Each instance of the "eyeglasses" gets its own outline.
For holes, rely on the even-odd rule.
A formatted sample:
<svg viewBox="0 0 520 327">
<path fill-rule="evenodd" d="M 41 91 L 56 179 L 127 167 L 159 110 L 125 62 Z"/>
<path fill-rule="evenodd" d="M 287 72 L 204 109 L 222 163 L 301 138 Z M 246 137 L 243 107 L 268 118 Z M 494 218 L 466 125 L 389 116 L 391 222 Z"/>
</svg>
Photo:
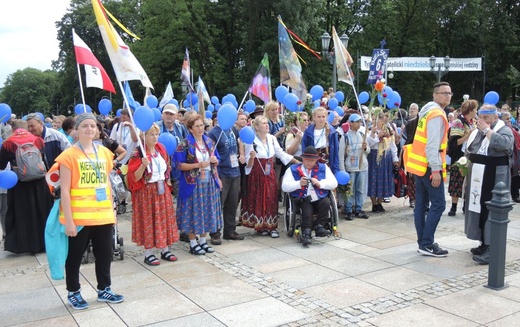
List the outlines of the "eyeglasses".
<svg viewBox="0 0 520 327">
<path fill-rule="evenodd" d="M 451 92 L 438 92 L 434 94 L 440 94 L 446 96 L 453 96 L 453 93 Z"/>
</svg>

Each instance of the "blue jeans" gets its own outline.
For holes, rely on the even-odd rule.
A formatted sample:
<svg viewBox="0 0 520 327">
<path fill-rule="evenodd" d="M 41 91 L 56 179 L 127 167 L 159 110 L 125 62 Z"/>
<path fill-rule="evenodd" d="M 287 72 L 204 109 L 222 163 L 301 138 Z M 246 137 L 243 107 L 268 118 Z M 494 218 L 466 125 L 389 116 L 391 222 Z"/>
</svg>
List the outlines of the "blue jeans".
<svg viewBox="0 0 520 327">
<path fill-rule="evenodd" d="M 364 199 L 365 182 L 366 180 L 368 171 L 361 171 L 357 172 L 349 172 L 350 176 L 351 184 L 352 195 L 349 196 L 345 203 L 345 210 L 347 213 L 351 212 L 358 212 L 362 210 Z M 353 205 L 353 201 L 355 201 L 355 206 L 354 211 L 352 209 Z"/>
<path fill-rule="evenodd" d="M 416 194 L 414 217 L 418 240 L 418 245 L 422 247 L 431 246 L 434 242 L 434 235 L 438 224 L 446 206 L 444 187 L 443 180 L 438 187 L 433 187 L 431 184 L 431 169 L 428 167 L 426 174 L 421 177 L 415 175 L 416 190 L 415 194 Z M 428 204 L 430 204 L 428 215 L 425 217 Z"/>
</svg>

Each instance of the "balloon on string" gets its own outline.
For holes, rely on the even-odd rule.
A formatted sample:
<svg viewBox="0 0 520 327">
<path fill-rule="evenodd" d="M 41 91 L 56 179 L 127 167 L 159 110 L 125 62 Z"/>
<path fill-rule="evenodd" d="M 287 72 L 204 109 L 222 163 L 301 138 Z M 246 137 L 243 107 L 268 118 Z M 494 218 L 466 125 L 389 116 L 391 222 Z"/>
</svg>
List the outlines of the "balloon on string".
<svg viewBox="0 0 520 327">
<path fill-rule="evenodd" d="M 250 126 L 244 126 L 239 132 L 239 136 L 242 142 L 243 142 L 246 144 L 252 144 L 255 138 L 255 134 L 253 130 Z"/>
<path fill-rule="evenodd" d="M 317 100 L 322 98 L 324 93 L 323 87 L 319 85 L 315 85 L 311 88 L 310 93 L 312 96 L 312 101 Z"/>
<path fill-rule="evenodd" d="M 337 112 L 340 117 L 342 117 L 344 115 L 344 111 L 341 106 L 338 106 L 333 110 Z"/>
<path fill-rule="evenodd" d="M 327 120 L 329 124 L 332 124 L 335 118 L 334 112 L 332 111 L 330 111 L 328 115 L 328 119 Z"/>
<path fill-rule="evenodd" d="M 286 108 L 292 112 L 297 112 L 298 110 L 298 102 L 299 100 L 297 96 L 293 93 L 288 93 L 285 97 L 283 103 L 284 104 Z"/>
<path fill-rule="evenodd" d="M 228 99 L 232 101 L 229 102 L 233 102 L 233 100 L 236 101 L 236 99 L 235 95 L 230 93 L 231 94 L 229 94 L 226 96 L 230 98 Z"/>
<path fill-rule="evenodd" d="M 195 104 L 198 103 L 198 97 L 196 93 L 190 92 L 188 98 L 191 103 L 191 104 Z"/>
<path fill-rule="evenodd" d="M 176 150 L 177 146 L 177 140 L 175 136 L 168 132 L 164 132 L 166 133 L 163 133 L 159 136 L 158 141 L 159 142 L 165 147 L 167 152 L 170 156 L 174 154 Z"/>
<path fill-rule="evenodd" d="M 219 104 L 219 100 L 217 96 L 212 96 L 211 99 L 211 103 L 215 105 Z"/>
<path fill-rule="evenodd" d="M 237 100 L 233 100 L 232 103 L 234 105 L 235 109 L 238 109 L 238 104 Z"/>
<path fill-rule="evenodd" d="M 155 121 L 160 121 L 162 119 L 162 115 L 161 111 L 157 108 L 153 107 L 155 108 L 152 108 L 154 115 Z"/>
<path fill-rule="evenodd" d="M 249 100 L 245 103 L 244 108 L 244 110 L 250 113 L 254 111 L 256 107 L 254 100 Z"/>
<path fill-rule="evenodd" d="M 214 112 L 215 110 L 215 106 L 213 104 L 209 104 L 207 108 L 210 112 Z"/>
<path fill-rule="evenodd" d="M 400 107 L 401 103 L 401 98 L 400 94 L 397 91 L 393 91 L 392 100 L 392 101 L 398 109 Z"/>
<path fill-rule="evenodd" d="M 136 125 L 140 130 L 144 132 L 148 131 L 153 124 L 155 119 L 154 113 L 153 113 L 152 109 L 149 108 L 144 106 L 139 106 L 135 111 L 133 118 Z"/>
<path fill-rule="evenodd" d="M 312 103 L 314 104 L 314 109 L 315 109 L 319 107 L 320 107 L 321 103 L 320 100 L 316 100 Z"/>
<path fill-rule="evenodd" d="M 377 97 L 378 99 L 379 104 L 384 105 L 386 104 L 387 100 L 383 95 L 384 94 L 378 93 Z"/>
<path fill-rule="evenodd" d="M 235 123 L 237 119 L 237 115 L 238 115 L 237 111 L 233 106 L 233 105 L 226 103 L 221 107 L 217 114 L 218 123 L 222 130 L 229 130 Z"/>
<path fill-rule="evenodd" d="M 205 118 L 210 119 L 212 118 L 212 112 L 208 110 L 206 110 L 205 113 Z"/>
<path fill-rule="evenodd" d="M 393 89 L 389 86 L 385 86 L 383 89 L 382 93 L 384 93 L 388 95 L 392 93 L 393 91 Z"/>
<path fill-rule="evenodd" d="M 370 98 L 369 93 L 365 91 L 361 92 L 358 96 L 358 97 L 360 104 L 363 104 L 367 102 Z"/>
<path fill-rule="evenodd" d="M 329 109 L 334 110 L 338 105 L 338 99 L 334 98 L 332 98 L 328 100 L 327 104 Z"/>
<path fill-rule="evenodd" d="M 190 107 L 188 100 L 184 100 L 183 103 L 183 107 L 186 108 Z"/>
<path fill-rule="evenodd" d="M 339 185 L 344 185 L 348 184 L 350 180 L 350 176 L 348 172 L 342 171 L 338 171 L 335 175 Z"/>
<path fill-rule="evenodd" d="M 219 111 L 222 106 L 219 102 L 218 104 L 215 105 L 215 110 L 218 111 Z"/>
<path fill-rule="evenodd" d="M 343 92 L 342 91 L 338 91 L 335 93 L 335 97 L 339 102 L 343 102 L 345 98 L 345 96 Z"/>
<path fill-rule="evenodd" d="M 98 105 L 98 107 L 100 114 L 104 115 L 108 115 L 112 109 L 112 104 L 110 100 L 108 99 L 101 99 Z"/>
<path fill-rule="evenodd" d="M 12 110 L 8 104 L 4 103 L 0 103 L 0 123 L 4 123 L 8 121 L 11 117 L 12 113 Z"/>
<path fill-rule="evenodd" d="M 121 115 L 122 109 L 118 109 L 116 112 L 116 117 L 120 117 Z"/>
<path fill-rule="evenodd" d="M 493 91 L 489 91 L 485 96 L 484 99 L 484 103 L 488 104 L 495 105 L 498 103 L 499 99 L 499 95 L 497 92 Z"/>
<path fill-rule="evenodd" d="M 153 95 L 149 95 L 146 99 L 146 104 L 147 104 L 149 108 L 155 108 L 157 107 L 159 102 L 158 101 L 157 97 Z"/>
<path fill-rule="evenodd" d="M 275 90 L 275 94 L 276 98 L 279 102 L 283 102 L 284 99 L 287 94 L 289 93 L 288 88 L 282 85 L 279 85 Z"/>
<path fill-rule="evenodd" d="M 10 189 L 16 185 L 18 181 L 18 178 L 15 172 L 11 170 L 2 170 L 4 171 L 0 171 L 0 188 L 9 189 Z"/>
</svg>

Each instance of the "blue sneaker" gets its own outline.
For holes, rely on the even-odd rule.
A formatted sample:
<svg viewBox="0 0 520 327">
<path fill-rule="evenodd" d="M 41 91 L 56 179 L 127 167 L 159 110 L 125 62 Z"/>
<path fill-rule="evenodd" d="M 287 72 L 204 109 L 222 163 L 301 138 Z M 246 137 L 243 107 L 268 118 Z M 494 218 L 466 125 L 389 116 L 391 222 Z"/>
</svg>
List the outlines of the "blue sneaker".
<svg viewBox="0 0 520 327">
<path fill-rule="evenodd" d="M 116 303 L 120 303 L 124 301 L 124 296 L 116 294 L 112 292 L 110 287 L 107 287 L 103 290 L 98 290 L 98 297 L 97 301 L 100 302 Z"/>
<path fill-rule="evenodd" d="M 83 298 L 80 292 L 80 290 L 79 290 L 75 292 L 69 292 L 67 298 L 73 309 L 80 310 L 86 309 L 90 306 L 89 305 Z"/>
</svg>

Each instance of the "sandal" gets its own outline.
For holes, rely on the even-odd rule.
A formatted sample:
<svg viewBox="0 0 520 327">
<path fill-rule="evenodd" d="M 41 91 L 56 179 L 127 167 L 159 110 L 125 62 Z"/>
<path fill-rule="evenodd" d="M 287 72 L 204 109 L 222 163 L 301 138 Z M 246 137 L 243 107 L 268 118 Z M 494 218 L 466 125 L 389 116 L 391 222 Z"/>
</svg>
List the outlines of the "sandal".
<svg viewBox="0 0 520 327">
<path fill-rule="evenodd" d="M 215 252 L 213 248 L 208 246 L 207 243 L 202 243 L 204 244 L 200 244 L 200 246 L 202 249 L 203 250 L 207 253 L 213 253 Z"/>
<path fill-rule="evenodd" d="M 156 256 L 152 254 L 144 259 L 144 263 L 151 266 L 156 266 L 160 265 L 160 261 L 159 260 Z"/>
<path fill-rule="evenodd" d="M 177 261 L 178 259 L 176 256 L 169 251 L 165 251 L 167 252 L 161 253 L 161 257 L 163 260 L 170 261 L 170 262 Z"/>
<path fill-rule="evenodd" d="M 271 238 L 279 238 L 279 232 L 278 234 L 277 230 L 274 230 L 270 231 L 270 234 Z"/>
<path fill-rule="evenodd" d="M 197 244 L 196 246 L 192 247 L 190 245 L 190 250 L 189 252 L 194 255 L 205 255 L 206 253 L 207 252 L 203 250 L 200 245 Z"/>
</svg>

